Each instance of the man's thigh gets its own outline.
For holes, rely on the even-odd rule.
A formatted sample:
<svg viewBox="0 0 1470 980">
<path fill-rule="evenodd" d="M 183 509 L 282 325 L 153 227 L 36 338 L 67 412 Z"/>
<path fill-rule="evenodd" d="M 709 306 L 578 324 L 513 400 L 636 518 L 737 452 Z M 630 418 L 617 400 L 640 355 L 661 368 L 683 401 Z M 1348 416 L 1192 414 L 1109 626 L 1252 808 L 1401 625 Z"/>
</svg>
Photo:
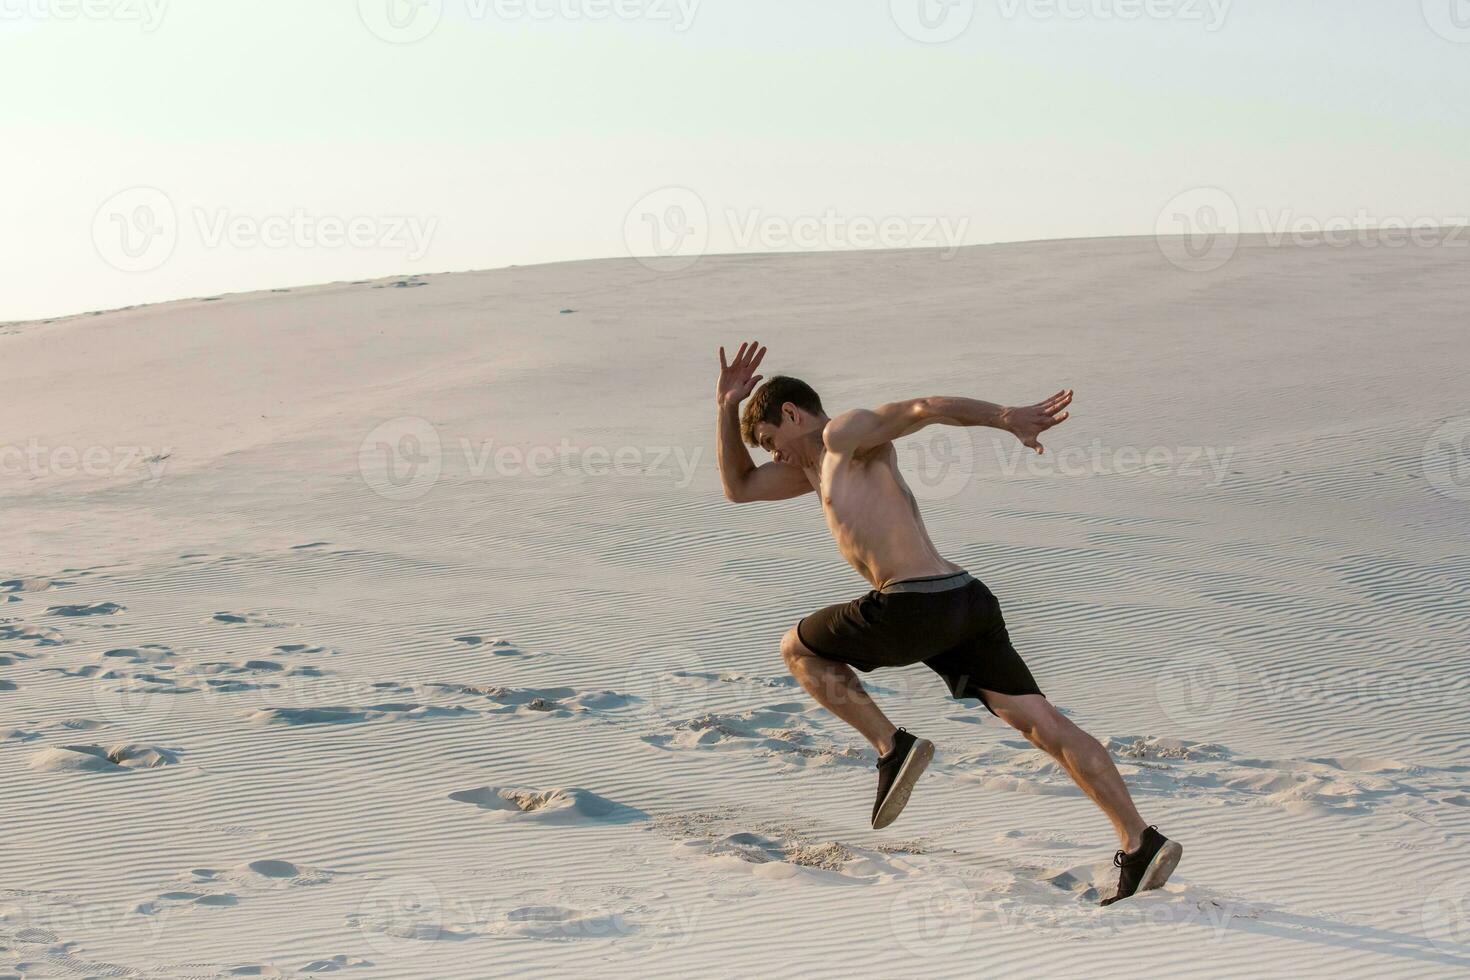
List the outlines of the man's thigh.
<svg viewBox="0 0 1470 980">
<path fill-rule="evenodd" d="M 879 654 L 890 646 L 876 622 L 870 594 L 854 600 L 827 606 L 801 619 L 790 633 L 801 651 L 820 658 L 850 665 L 866 672 L 885 664 Z"/>
</svg>

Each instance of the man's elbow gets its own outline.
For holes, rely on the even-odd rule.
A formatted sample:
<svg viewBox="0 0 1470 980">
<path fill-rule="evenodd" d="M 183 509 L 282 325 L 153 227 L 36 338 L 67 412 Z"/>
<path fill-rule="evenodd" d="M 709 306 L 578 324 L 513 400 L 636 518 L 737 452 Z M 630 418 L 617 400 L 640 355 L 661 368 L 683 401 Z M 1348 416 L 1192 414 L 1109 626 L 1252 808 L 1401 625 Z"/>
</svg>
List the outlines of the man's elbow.
<svg viewBox="0 0 1470 980">
<path fill-rule="evenodd" d="M 724 488 L 724 495 L 728 502 L 737 504 L 746 503 L 748 499 L 740 488 L 732 488 L 728 486 Z"/>
</svg>

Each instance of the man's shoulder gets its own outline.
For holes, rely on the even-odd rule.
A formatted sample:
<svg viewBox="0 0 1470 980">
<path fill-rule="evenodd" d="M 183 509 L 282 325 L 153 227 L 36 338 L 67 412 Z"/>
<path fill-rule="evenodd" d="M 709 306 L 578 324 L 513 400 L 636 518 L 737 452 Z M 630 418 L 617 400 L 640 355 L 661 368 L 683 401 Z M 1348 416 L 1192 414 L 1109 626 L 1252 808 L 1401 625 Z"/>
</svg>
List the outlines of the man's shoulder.
<svg viewBox="0 0 1470 980">
<path fill-rule="evenodd" d="M 823 430 L 822 434 L 824 446 L 830 451 L 845 455 L 851 452 L 857 444 L 858 439 L 877 419 L 877 415 L 872 410 L 858 408 L 845 411 L 829 420 Z"/>
</svg>

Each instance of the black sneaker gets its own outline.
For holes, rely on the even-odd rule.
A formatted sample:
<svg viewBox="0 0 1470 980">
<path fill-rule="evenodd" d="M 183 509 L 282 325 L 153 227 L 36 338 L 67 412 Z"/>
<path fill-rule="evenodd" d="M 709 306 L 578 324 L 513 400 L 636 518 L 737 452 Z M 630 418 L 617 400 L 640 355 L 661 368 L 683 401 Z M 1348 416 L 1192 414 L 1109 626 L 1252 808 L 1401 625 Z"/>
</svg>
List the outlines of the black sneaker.
<svg viewBox="0 0 1470 980">
<path fill-rule="evenodd" d="M 1116 894 L 1100 903 L 1105 906 L 1143 891 L 1159 888 L 1167 881 L 1182 856 L 1182 846 L 1159 833 L 1153 824 L 1143 831 L 1138 849 L 1132 852 L 1117 850 L 1112 863 L 1120 869 L 1119 884 Z"/>
<path fill-rule="evenodd" d="M 872 817 L 872 827 L 879 830 L 893 823 L 906 805 L 914 785 L 933 757 L 934 745 L 928 740 L 916 737 L 900 727 L 895 735 L 892 749 L 886 754 L 879 757 L 877 764 L 879 779 L 878 790 Z"/>
</svg>

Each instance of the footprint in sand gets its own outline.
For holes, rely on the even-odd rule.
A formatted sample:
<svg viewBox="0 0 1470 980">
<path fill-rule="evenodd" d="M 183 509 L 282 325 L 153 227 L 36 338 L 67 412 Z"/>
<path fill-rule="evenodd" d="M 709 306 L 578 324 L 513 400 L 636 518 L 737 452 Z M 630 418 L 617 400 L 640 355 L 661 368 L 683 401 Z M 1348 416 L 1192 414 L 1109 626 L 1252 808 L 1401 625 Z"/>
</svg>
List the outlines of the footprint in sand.
<svg viewBox="0 0 1470 980">
<path fill-rule="evenodd" d="M 257 709 L 248 713 L 246 717 L 251 723 L 259 725 L 285 725 L 290 726 L 328 724 L 351 724 L 368 720 L 368 713 L 362 710 L 337 706 L 330 707 L 308 708 L 273 707 Z"/>
<path fill-rule="evenodd" d="M 0 651 L 0 666 L 12 666 L 22 661 L 26 661 L 40 658 L 43 655 L 32 654 L 16 651 Z"/>
<path fill-rule="evenodd" d="M 316 645 L 296 643 L 278 645 L 267 649 L 267 655 L 287 657 L 294 655 L 301 655 L 312 656 L 325 654 L 334 655 L 337 651 L 328 647 Z"/>
<path fill-rule="evenodd" d="M 801 702 L 787 702 L 741 713 L 707 713 L 673 723 L 667 732 L 642 736 L 643 742 L 663 748 L 682 750 L 748 751 L 758 755 L 778 758 L 785 763 L 798 766 L 847 765 L 871 766 L 874 761 L 873 753 L 834 743 L 805 728 L 801 718 L 809 706 Z"/>
<path fill-rule="evenodd" d="M 109 748 L 93 744 L 74 744 L 45 749 L 33 756 L 29 764 L 33 770 L 55 772 L 125 772 L 135 769 L 155 769 L 178 764 L 178 751 L 152 746 L 129 744 L 116 745 Z"/>
<path fill-rule="evenodd" d="M 19 640 L 32 642 L 35 646 L 47 646 L 60 645 L 65 642 L 60 632 L 54 629 L 30 626 L 22 623 L 17 623 L 13 622 L 0 624 L 0 640 Z"/>
<path fill-rule="evenodd" d="M 281 673 L 286 670 L 284 665 L 276 661 L 261 659 L 247 659 L 233 662 L 211 661 L 198 664 L 191 672 L 204 675 L 234 675 L 267 676 Z"/>
<path fill-rule="evenodd" d="M 299 887 L 323 884 L 331 880 L 333 873 L 319 869 L 307 868 L 288 861 L 275 859 L 262 859 L 235 867 L 229 876 L 234 880 L 248 882 L 258 886 L 283 887 Z"/>
<path fill-rule="evenodd" d="M 97 677 L 104 679 L 122 678 L 122 674 L 116 671 L 109 671 L 104 674 L 101 667 L 94 665 L 84 665 L 73 670 L 69 670 L 65 668 L 41 668 L 40 673 L 52 673 L 62 676 L 87 679 Z"/>
<path fill-rule="evenodd" d="M 681 858 L 705 860 L 725 869 L 747 872 L 763 878 L 791 878 L 803 874 L 811 874 L 818 878 L 837 876 L 842 878 L 876 880 L 906 877 L 912 870 L 898 851 L 887 853 L 833 841 L 814 841 L 794 837 L 772 836 L 751 832 L 738 832 L 718 836 L 686 840 L 675 845 L 675 854 Z"/>
<path fill-rule="evenodd" d="M 235 679 L 208 678 L 204 682 L 213 693 L 227 694 L 280 689 L 281 685 L 273 683 L 259 683 Z"/>
<path fill-rule="evenodd" d="M 736 683 L 771 688 L 792 688 L 798 686 L 797 680 L 789 676 L 762 676 L 745 674 L 738 671 L 707 671 L 673 670 L 669 675 L 681 679 L 696 680 L 708 683 Z"/>
<path fill-rule="evenodd" d="M 171 891 L 160 894 L 156 899 L 142 903 L 135 907 L 135 913 L 142 915 L 155 915 L 193 908 L 216 908 L 233 907 L 239 904 L 238 897 L 230 893 L 209 893 L 185 891 Z"/>
<path fill-rule="evenodd" d="M 486 652 L 494 656 L 519 659 L 526 659 L 531 657 L 509 640 L 502 638 L 487 638 L 483 636 L 474 634 L 467 634 L 454 637 L 453 642 L 475 649 L 484 648 L 482 652 Z"/>
<path fill-rule="evenodd" d="M 63 605 L 47 607 L 46 614 L 67 617 L 83 617 L 109 615 L 116 615 L 125 611 L 126 607 L 110 601 L 98 602 L 100 603 Z"/>
<path fill-rule="evenodd" d="M 106 726 L 110 723 L 91 719 L 68 719 L 57 723 L 56 727 L 62 728 L 73 731 L 92 731 Z"/>
<path fill-rule="evenodd" d="M 281 628 L 290 625 L 274 619 L 266 614 L 257 612 L 247 612 L 241 613 L 226 611 L 221 611 L 214 614 L 203 622 L 230 625 L 252 626 L 259 628 Z"/>
<path fill-rule="evenodd" d="M 52 590 L 56 587 L 71 584 L 70 582 L 40 577 L 21 577 L 0 582 L 0 593 L 8 594 L 23 593 L 32 593 Z"/>
<path fill-rule="evenodd" d="M 621 912 L 600 910 L 590 911 L 555 905 L 526 905 L 513 908 L 495 916 L 486 926 L 485 933 L 494 936 L 563 941 L 583 939 L 604 939 L 628 936 L 640 931 L 638 925 L 628 920 Z"/>
<path fill-rule="evenodd" d="M 411 702 L 389 703 L 361 706 L 327 706 L 303 708 L 287 707 L 266 707 L 249 711 L 245 715 L 251 723 L 259 725 L 282 725 L 293 726 L 323 724 L 353 724 L 382 718 L 397 719 L 433 719 L 477 715 L 472 709 L 461 706 L 444 706 L 424 705 Z"/>
<path fill-rule="evenodd" d="M 1384 809 L 1408 810 L 1438 786 L 1455 784 L 1454 772 L 1377 757 L 1318 757 L 1302 759 L 1261 759 L 1238 756 L 1224 745 L 1153 736 L 1110 737 L 1105 743 L 1136 796 L 1159 795 L 1172 799 L 1209 798 L 1227 806 L 1269 804 L 1297 813 L 1362 812 Z M 961 778 L 976 780 L 988 788 L 1037 795 L 1081 795 L 1063 770 L 1023 740 L 1007 739 L 948 764 Z"/>
<path fill-rule="evenodd" d="M 997 835 L 996 839 L 998 843 L 1055 850 L 1082 850 L 1091 849 L 1095 846 L 1060 833 L 1039 831 L 1012 830 Z"/>
<path fill-rule="evenodd" d="M 333 972 L 344 969 L 371 965 L 371 962 L 365 959 L 344 954 L 339 954 L 332 957 L 314 960 L 306 964 L 300 968 L 302 973 L 314 973 Z"/>
<path fill-rule="evenodd" d="M 107 688 L 99 688 L 99 695 L 104 692 L 111 694 L 161 694 L 176 695 L 196 693 L 201 689 L 195 687 L 187 686 L 176 679 L 150 670 L 136 672 L 108 671 L 98 676 L 97 680 L 122 680 L 124 684 Z M 128 706 L 127 699 L 111 699 L 115 708 L 126 710 Z M 171 667 L 163 667 L 162 670 L 171 670 Z M 134 705 L 133 710 L 140 706 Z"/>
<path fill-rule="evenodd" d="M 587 712 L 613 710 L 626 707 L 634 701 L 629 696 L 606 690 L 594 692 L 579 692 L 572 688 L 519 689 L 501 686 L 481 686 L 446 683 L 432 683 L 431 688 L 490 700 L 499 706 L 488 710 L 493 714 L 515 713 L 520 714 L 539 714 L 563 717 Z"/>
<path fill-rule="evenodd" d="M 645 819 L 647 814 L 638 809 L 617 803 L 586 789 L 576 788 L 539 790 L 522 787 L 484 787 L 450 793 L 448 799 L 478 807 L 497 820 L 505 820 L 563 824 L 626 823 Z"/>
<path fill-rule="evenodd" d="M 181 877 L 187 889 L 191 890 L 200 886 L 228 885 L 241 890 L 277 890 L 326 884 L 337 878 L 337 873 L 323 869 L 310 867 L 279 859 L 259 859 L 226 869 L 200 868 L 192 869 Z"/>
<path fill-rule="evenodd" d="M 160 644 L 145 644 L 135 648 L 127 647 L 108 650 L 101 655 L 104 660 L 109 659 L 122 660 L 137 664 L 162 664 L 172 662 L 177 657 L 170 647 Z"/>
</svg>

